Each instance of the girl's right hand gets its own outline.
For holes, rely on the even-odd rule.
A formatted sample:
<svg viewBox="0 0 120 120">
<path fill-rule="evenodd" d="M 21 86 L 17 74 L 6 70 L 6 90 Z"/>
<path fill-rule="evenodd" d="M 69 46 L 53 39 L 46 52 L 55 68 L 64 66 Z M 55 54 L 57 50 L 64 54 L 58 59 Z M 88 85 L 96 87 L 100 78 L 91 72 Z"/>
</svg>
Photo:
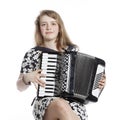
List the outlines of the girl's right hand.
<svg viewBox="0 0 120 120">
<path fill-rule="evenodd" d="M 46 75 L 41 73 L 42 69 L 41 71 L 40 69 L 29 73 L 24 74 L 24 78 L 23 78 L 26 83 L 27 83 L 31 82 L 35 85 L 36 89 L 38 84 L 43 87 L 45 87 L 45 82 L 39 78 L 44 77 L 46 77 L 44 76 Z"/>
</svg>

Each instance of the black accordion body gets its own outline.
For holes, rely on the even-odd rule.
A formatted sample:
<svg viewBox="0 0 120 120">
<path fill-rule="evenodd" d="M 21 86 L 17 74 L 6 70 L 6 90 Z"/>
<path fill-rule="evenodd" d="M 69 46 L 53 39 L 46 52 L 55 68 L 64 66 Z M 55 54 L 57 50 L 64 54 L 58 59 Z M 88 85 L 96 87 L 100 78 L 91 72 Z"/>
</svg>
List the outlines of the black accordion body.
<svg viewBox="0 0 120 120">
<path fill-rule="evenodd" d="M 46 77 L 44 78 L 40 78 L 46 82 L 46 86 L 44 87 L 42 87 L 38 85 L 37 96 L 37 97 L 54 96 L 62 97 L 68 99 L 72 100 L 76 100 L 84 103 L 87 101 L 91 101 L 95 102 L 99 100 L 98 99 L 102 91 L 103 90 L 98 88 L 98 83 L 102 76 L 105 70 L 105 61 L 99 58 L 86 54 L 78 52 L 74 52 L 70 51 L 72 52 L 57 53 L 51 52 L 53 53 L 43 52 L 41 55 L 41 59 L 40 68 L 45 75 L 46 73 Z"/>
</svg>

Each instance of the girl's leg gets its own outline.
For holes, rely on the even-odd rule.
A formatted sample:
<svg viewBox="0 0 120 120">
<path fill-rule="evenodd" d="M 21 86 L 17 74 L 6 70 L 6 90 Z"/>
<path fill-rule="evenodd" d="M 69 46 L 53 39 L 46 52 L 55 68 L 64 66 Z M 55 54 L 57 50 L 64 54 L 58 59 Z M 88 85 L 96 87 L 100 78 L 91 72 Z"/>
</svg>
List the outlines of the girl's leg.
<svg viewBox="0 0 120 120">
<path fill-rule="evenodd" d="M 55 99 L 55 100 L 51 102 L 46 111 L 44 116 L 44 120 L 80 120 L 80 119 L 73 111 L 70 106 L 64 99 L 58 98 L 59 99 Z"/>
</svg>

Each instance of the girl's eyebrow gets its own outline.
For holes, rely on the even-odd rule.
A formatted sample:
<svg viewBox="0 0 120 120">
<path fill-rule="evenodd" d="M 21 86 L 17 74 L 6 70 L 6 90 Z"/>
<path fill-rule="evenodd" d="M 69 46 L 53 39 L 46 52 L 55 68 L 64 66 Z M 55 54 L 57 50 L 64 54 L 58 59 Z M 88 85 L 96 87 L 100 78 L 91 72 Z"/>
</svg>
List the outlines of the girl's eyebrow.
<svg viewBox="0 0 120 120">
<path fill-rule="evenodd" d="M 47 21 L 41 21 L 41 23 L 47 23 Z M 56 22 L 57 23 L 56 19 L 55 21 L 49 21 L 52 22 Z"/>
</svg>

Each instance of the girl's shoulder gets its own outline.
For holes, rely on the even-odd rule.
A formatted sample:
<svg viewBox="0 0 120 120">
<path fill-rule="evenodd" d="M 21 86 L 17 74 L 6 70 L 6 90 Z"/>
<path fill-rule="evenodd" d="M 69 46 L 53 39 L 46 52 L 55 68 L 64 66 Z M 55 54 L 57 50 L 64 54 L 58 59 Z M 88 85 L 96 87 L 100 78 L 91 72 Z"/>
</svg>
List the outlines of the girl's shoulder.
<svg viewBox="0 0 120 120">
<path fill-rule="evenodd" d="M 73 45 L 69 45 L 67 49 L 67 51 L 79 51 L 79 48 L 77 46 Z"/>
<path fill-rule="evenodd" d="M 39 49 L 38 50 L 38 46 L 37 48 L 36 46 L 31 48 L 26 52 L 24 57 L 32 57 L 36 55 L 37 54 L 41 54 L 42 51 Z"/>
</svg>

